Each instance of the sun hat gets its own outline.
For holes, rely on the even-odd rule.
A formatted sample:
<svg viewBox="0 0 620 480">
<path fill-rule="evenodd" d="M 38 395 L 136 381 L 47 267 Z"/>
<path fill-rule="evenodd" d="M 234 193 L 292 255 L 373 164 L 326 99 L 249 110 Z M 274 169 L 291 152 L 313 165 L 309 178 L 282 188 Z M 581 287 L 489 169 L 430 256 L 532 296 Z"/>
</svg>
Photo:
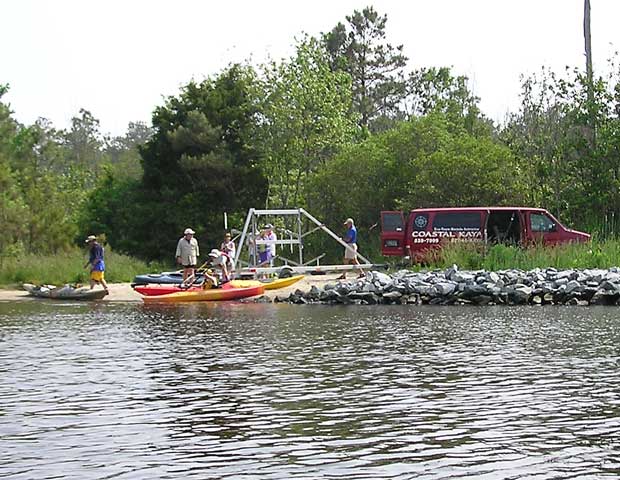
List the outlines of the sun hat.
<svg viewBox="0 0 620 480">
<path fill-rule="evenodd" d="M 269 223 L 265 225 L 264 228 L 267 229 L 273 229 L 273 225 Z"/>
<path fill-rule="evenodd" d="M 218 257 L 222 255 L 222 253 L 220 250 L 216 249 L 212 249 L 209 253 L 208 256 L 214 257 Z"/>
<path fill-rule="evenodd" d="M 94 235 L 89 235 L 85 241 L 85 243 L 88 243 L 92 241 L 96 241 L 96 236 Z"/>
<path fill-rule="evenodd" d="M 195 231 L 190 228 L 186 228 L 184 232 L 184 235 L 193 234 L 191 235 L 195 234 Z"/>
<path fill-rule="evenodd" d="M 344 223 L 344 225 L 350 224 L 349 223 L 353 225 L 354 223 L 353 219 L 351 218 L 347 218 Z"/>
</svg>

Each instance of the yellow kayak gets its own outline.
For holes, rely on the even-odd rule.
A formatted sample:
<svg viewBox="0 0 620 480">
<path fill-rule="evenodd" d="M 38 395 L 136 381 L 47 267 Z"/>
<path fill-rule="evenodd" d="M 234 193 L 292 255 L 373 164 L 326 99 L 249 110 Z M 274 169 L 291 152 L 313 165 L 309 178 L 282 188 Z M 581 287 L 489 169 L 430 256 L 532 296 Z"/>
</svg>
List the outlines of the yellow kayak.
<svg viewBox="0 0 620 480">
<path fill-rule="evenodd" d="M 167 303 L 186 302 L 209 301 L 222 301 L 239 299 L 264 294 L 264 285 L 256 285 L 241 287 L 236 287 L 232 286 L 227 288 L 211 289 L 205 289 L 183 291 L 161 295 L 147 296 L 142 297 L 145 303 L 159 303 L 163 302 Z"/>
<path fill-rule="evenodd" d="M 273 290 L 283 288 L 292 285 L 302 279 L 305 275 L 299 275 L 286 278 L 262 281 L 254 280 L 233 280 L 229 282 L 232 286 L 236 288 L 240 288 L 254 286 L 263 285 L 265 290 Z"/>
</svg>

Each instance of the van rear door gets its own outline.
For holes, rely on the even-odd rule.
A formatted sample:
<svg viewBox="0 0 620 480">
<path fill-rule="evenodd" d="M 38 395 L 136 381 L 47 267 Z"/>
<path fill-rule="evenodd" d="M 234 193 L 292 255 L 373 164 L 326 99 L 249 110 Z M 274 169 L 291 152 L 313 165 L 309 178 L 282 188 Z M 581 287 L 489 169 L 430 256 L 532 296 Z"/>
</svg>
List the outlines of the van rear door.
<svg viewBox="0 0 620 480">
<path fill-rule="evenodd" d="M 405 225 L 403 212 L 397 211 L 383 211 L 381 214 L 381 235 L 382 255 L 387 256 L 405 256 Z"/>
</svg>

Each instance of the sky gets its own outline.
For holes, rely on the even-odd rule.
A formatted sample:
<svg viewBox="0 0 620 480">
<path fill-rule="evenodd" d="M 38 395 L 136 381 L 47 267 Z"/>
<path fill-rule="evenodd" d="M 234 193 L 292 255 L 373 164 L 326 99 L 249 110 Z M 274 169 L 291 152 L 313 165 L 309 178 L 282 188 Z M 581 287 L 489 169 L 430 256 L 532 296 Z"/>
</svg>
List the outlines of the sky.
<svg viewBox="0 0 620 480">
<path fill-rule="evenodd" d="M 520 76 L 540 72 L 543 65 L 561 73 L 566 66 L 584 67 L 583 0 L 310 0 L 306 1 L 246 0 L 213 1 L 201 0 L 5 0 L 2 4 L 2 27 L 0 31 L 0 84 L 9 84 L 11 90 L 2 100 L 9 103 L 18 121 L 29 125 L 40 117 L 49 118 L 57 128 L 67 128 L 82 107 L 88 110 L 101 122 L 102 133 L 124 135 L 129 122 L 142 121 L 149 123 L 154 108 L 192 79 L 199 81 L 216 74 L 231 63 L 248 61 L 256 65 L 268 59 L 280 59 L 292 55 L 295 40 L 305 33 L 317 36 L 330 30 L 354 11 L 371 5 L 381 14 L 387 14 L 387 39 L 394 45 L 402 44 L 409 59 L 408 69 L 449 66 L 455 74 L 469 76 L 471 90 L 481 98 L 481 111 L 497 122 L 504 121 L 508 112 L 519 110 Z M 605 69 L 607 61 L 620 46 L 620 0 L 592 0 L 592 41 L 595 73 Z"/>
</svg>

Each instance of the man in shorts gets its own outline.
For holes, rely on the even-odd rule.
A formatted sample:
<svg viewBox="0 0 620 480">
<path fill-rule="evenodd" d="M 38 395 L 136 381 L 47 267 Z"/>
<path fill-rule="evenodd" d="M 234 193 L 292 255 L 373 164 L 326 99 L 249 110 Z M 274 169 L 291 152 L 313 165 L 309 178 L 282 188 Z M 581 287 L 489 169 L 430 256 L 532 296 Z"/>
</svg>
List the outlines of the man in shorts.
<svg viewBox="0 0 620 480">
<path fill-rule="evenodd" d="M 97 241 L 96 237 L 93 235 L 89 235 L 85 241 L 89 247 L 89 260 L 84 266 L 84 268 L 90 267 L 90 289 L 94 288 L 95 284 L 101 284 L 108 295 L 109 293 L 109 289 L 104 277 L 105 268 L 104 255 L 104 249 Z"/>
<path fill-rule="evenodd" d="M 179 239 L 177 246 L 175 255 L 177 263 L 183 267 L 183 283 L 189 278 L 194 278 L 195 269 L 197 264 L 197 258 L 199 255 L 199 247 L 198 242 L 194 237 L 195 232 L 190 227 L 184 230 L 184 236 Z"/>
<path fill-rule="evenodd" d="M 352 218 L 347 218 L 343 225 L 347 228 L 345 235 L 342 239 L 347 245 L 344 254 L 344 264 L 360 265 L 357 256 L 357 231 Z M 359 267 L 360 271 L 359 278 L 366 276 L 361 267 Z M 346 271 L 338 278 L 341 279 L 346 279 Z"/>
</svg>

